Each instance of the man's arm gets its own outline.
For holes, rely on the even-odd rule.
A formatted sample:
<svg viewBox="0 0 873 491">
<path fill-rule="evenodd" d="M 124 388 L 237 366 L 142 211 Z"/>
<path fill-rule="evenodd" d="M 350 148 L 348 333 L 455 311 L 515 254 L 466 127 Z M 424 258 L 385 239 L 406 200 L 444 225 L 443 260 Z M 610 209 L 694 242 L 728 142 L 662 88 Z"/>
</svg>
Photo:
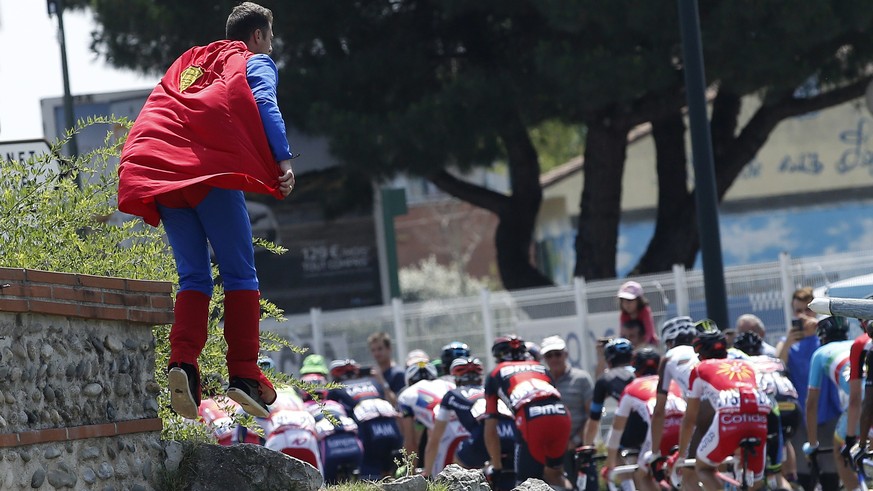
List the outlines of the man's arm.
<svg viewBox="0 0 873 491">
<path fill-rule="evenodd" d="M 448 421 L 436 420 L 434 424 L 434 427 L 428 435 L 428 440 L 425 451 L 424 467 L 423 465 L 422 475 L 429 476 L 434 466 L 434 464 L 439 447 L 439 443 L 443 435 L 448 424 Z"/>
<path fill-rule="evenodd" d="M 618 443 L 624 430 L 626 425 L 627 417 L 621 416 L 615 416 L 607 443 L 607 455 L 606 466 L 611 469 L 615 468 L 617 464 L 617 456 L 619 447 Z"/>
<path fill-rule="evenodd" d="M 595 441 L 597 435 L 599 431 L 599 417 L 596 421 L 593 417 L 589 417 L 585 424 L 583 435 L 583 443 L 586 445 L 593 445 Z"/>
<path fill-rule="evenodd" d="M 859 447 L 864 448 L 868 442 L 868 434 L 873 423 L 873 385 L 866 385 L 864 389 L 864 396 L 861 409 L 860 416 L 859 441 Z"/>
<path fill-rule="evenodd" d="M 492 468 L 498 470 L 502 469 L 501 449 L 499 436 L 497 428 L 498 424 L 498 419 L 495 417 L 490 417 L 484 421 L 484 439 L 489 458 Z"/>
<path fill-rule="evenodd" d="M 853 379 L 849 381 L 849 404 L 847 410 L 847 421 L 851 422 L 860 421 L 862 397 L 862 379 Z M 856 437 L 855 432 L 856 425 L 852 424 L 848 424 L 846 430 L 846 437 Z"/>
<path fill-rule="evenodd" d="M 806 417 L 807 441 L 813 446 L 817 446 L 818 444 L 817 430 L 818 408 L 820 389 L 815 387 L 809 387 L 808 389 L 806 403 Z"/>
</svg>

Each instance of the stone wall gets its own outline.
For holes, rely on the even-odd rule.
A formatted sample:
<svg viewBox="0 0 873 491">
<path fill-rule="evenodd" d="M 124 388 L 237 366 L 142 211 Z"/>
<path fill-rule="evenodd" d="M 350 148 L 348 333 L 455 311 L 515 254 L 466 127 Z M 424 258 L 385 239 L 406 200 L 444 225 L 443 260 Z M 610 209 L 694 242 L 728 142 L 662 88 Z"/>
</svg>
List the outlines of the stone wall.
<svg viewBox="0 0 873 491">
<path fill-rule="evenodd" d="M 45 489 L 152 490 L 152 476 L 163 457 L 157 399 L 160 388 L 154 380 L 155 356 L 151 326 L 172 323 L 172 285 L 168 283 L 18 269 L 0 268 L 0 489 Z"/>
</svg>

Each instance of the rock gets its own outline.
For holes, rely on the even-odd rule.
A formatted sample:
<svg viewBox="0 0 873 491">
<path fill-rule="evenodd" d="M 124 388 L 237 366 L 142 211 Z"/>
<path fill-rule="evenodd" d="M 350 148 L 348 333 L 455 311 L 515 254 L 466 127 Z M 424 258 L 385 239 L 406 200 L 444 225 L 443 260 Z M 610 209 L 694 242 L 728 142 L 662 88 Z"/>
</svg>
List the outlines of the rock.
<svg viewBox="0 0 873 491">
<path fill-rule="evenodd" d="M 422 475 L 417 475 L 415 476 L 410 476 L 397 479 L 393 481 L 384 482 L 380 485 L 384 491 L 427 491 L 427 481 Z M 451 489 L 454 491 L 454 488 L 448 488 Z"/>
<path fill-rule="evenodd" d="M 553 491 L 553 488 L 542 480 L 531 478 L 529 478 L 514 488 L 513 491 Z"/>
<path fill-rule="evenodd" d="M 39 466 L 34 473 L 31 478 L 31 488 L 38 488 L 42 486 L 45 480 L 46 475 L 45 470 L 40 467 Z"/>
<path fill-rule="evenodd" d="M 439 473 L 435 479 L 435 483 L 443 484 L 449 489 L 453 491 L 490 491 L 490 487 L 484 475 L 480 470 L 472 469 L 465 469 L 456 464 L 450 464 Z"/>
<path fill-rule="evenodd" d="M 290 489 L 304 491 L 316 491 L 322 486 L 323 479 L 319 471 L 309 464 L 294 458 L 258 445 L 242 444 L 229 447 L 207 444 L 196 444 L 188 448 L 185 465 L 197 469 L 196 475 L 187 476 L 188 482 L 185 488 L 191 491 L 202 491 L 220 489 L 231 489 L 235 491 L 286 491 Z"/>
<path fill-rule="evenodd" d="M 47 479 L 50 485 L 56 488 L 70 487 L 74 487 L 78 480 L 77 475 L 73 472 L 70 469 L 65 463 L 60 463 L 56 469 L 50 470 L 47 474 Z"/>
<path fill-rule="evenodd" d="M 167 456 L 165 462 L 166 471 L 173 472 L 177 471 L 181 462 L 183 454 L 183 446 L 181 443 L 173 441 L 168 441 L 165 447 L 165 451 Z"/>
<path fill-rule="evenodd" d="M 86 385 L 83 390 L 83 394 L 89 397 L 97 397 L 102 393 L 103 389 L 101 385 L 97 383 L 91 383 Z"/>
</svg>

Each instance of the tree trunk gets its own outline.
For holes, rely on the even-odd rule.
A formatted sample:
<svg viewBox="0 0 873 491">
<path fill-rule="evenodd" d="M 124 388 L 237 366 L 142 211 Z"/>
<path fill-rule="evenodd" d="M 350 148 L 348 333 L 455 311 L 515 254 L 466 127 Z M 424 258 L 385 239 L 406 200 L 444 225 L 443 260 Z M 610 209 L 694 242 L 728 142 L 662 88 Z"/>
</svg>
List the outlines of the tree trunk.
<svg viewBox="0 0 873 491">
<path fill-rule="evenodd" d="M 622 178 L 626 155 L 629 126 L 623 124 L 617 125 L 608 118 L 601 117 L 588 122 L 583 171 L 584 175 L 584 183 L 581 198 L 578 231 L 575 243 L 576 257 L 575 276 L 590 280 L 615 277 L 616 255 L 621 204 Z"/>
<path fill-rule="evenodd" d="M 495 213 L 499 220 L 494 239 L 499 271 L 504 288 L 511 290 L 548 286 L 555 284 L 532 264 L 532 241 L 538 213 L 542 199 L 542 190 L 539 179 L 539 165 L 537 153 L 523 124 L 516 118 L 508 118 L 505 127 L 501 129 L 501 136 L 507 149 L 512 195 L 506 196 L 460 180 L 445 171 L 430 176 L 429 180 L 442 190 L 454 196 Z"/>
<path fill-rule="evenodd" d="M 685 132 L 686 128 L 681 111 L 677 110 L 671 114 L 652 123 L 652 134 L 655 145 L 658 182 L 658 204 L 655 231 L 645 252 L 629 275 L 637 275 L 671 270 L 673 264 L 683 264 L 687 267 L 692 267 L 699 242 L 693 194 L 688 191 L 687 185 L 688 177 L 685 147 Z"/>
</svg>

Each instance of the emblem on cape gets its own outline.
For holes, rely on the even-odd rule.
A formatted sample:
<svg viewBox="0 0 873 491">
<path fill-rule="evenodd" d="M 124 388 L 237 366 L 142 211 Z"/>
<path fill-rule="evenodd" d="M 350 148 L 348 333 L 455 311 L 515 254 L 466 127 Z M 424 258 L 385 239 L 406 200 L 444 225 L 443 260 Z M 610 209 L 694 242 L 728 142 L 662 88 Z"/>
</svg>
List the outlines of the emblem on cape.
<svg viewBox="0 0 873 491">
<path fill-rule="evenodd" d="M 188 88 L 199 78 L 203 75 L 204 71 L 201 67 L 192 65 L 188 67 L 181 73 L 180 80 L 180 92 L 184 92 Z"/>
</svg>

